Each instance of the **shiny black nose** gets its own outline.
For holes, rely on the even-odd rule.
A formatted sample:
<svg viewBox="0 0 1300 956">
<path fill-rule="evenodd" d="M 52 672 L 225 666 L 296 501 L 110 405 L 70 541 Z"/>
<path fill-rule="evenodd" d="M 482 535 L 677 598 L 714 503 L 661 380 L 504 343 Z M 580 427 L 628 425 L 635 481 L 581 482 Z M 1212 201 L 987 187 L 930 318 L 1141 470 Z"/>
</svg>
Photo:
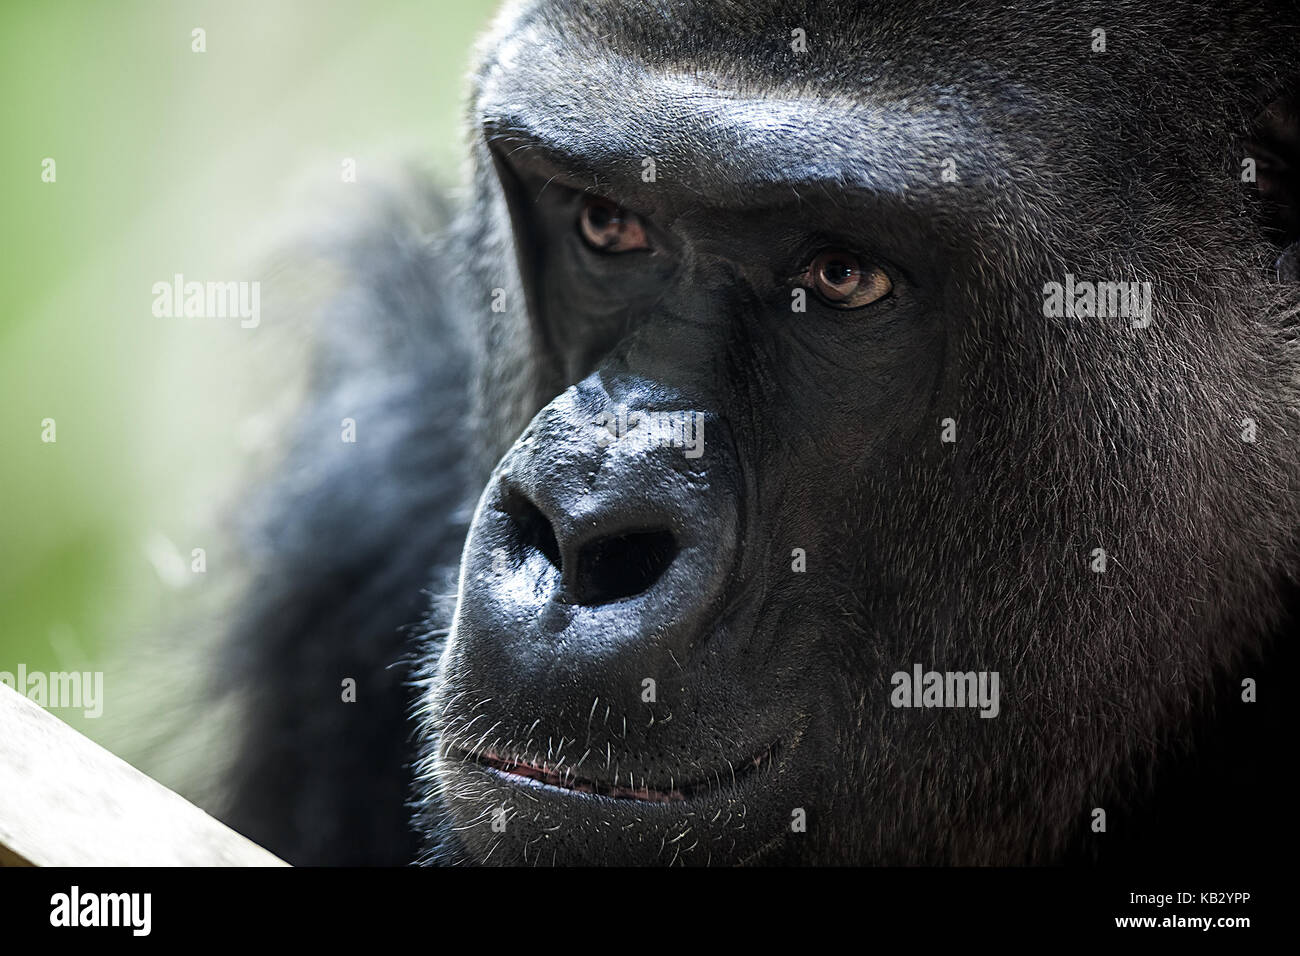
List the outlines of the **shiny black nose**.
<svg viewBox="0 0 1300 956">
<path fill-rule="evenodd" d="M 713 633 L 725 611 L 722 601 L 738 559 L 738 464 L 728 430 L 715 414 L 661 388 L 650 393 L 627 390 L 613 396 L 607 382 L 594 379 L 571 388 L 541 411 L 497 466 L 480 501 L 466 545 L 454 631 L 456 653 L 493 677 L 478 676 L 485 686 L 535 669 L 539 685 L 596 697 L 615 678 L 633 683 L 683 660 L 693 646 Z M 708 444 L 683 442 L 683 432 L 667 426 L 691 414 L 692 437 L 708 436 Z M 613 409 L 620 417 L 626 406 L 628 427 L 608 428 Z"/>
</svg>

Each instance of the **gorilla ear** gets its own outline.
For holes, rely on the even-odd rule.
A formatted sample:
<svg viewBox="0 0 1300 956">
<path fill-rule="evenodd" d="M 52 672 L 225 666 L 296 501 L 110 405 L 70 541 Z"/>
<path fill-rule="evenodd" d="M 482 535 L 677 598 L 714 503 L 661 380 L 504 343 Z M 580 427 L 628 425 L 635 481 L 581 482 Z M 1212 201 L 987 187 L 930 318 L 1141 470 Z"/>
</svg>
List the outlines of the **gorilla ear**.
<svg viewBox="0 0 1300 956">
<path fill-rule="evenodd" d="M 1296 81 L 1282 96 L 1276 99 L 1257 117 L 1247 146 L 1256 162 L 1256 180 L 1261 201 L 1263 233 L 1281 250 L 1276 265 L 1280 281 L 1300 283 L 1300 81 Z"/>
</svg>

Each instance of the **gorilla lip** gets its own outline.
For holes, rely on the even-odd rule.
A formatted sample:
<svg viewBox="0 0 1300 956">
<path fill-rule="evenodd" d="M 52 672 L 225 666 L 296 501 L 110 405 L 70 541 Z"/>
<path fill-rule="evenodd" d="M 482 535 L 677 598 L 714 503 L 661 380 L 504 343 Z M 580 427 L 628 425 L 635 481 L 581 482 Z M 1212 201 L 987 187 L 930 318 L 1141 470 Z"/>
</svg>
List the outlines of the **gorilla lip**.
<svg viewBox="0 0 1300 956">
<path fill-rule="evenodd" d="M 548 787 L 564 791 L 614 799 L 654 803 L 676 803 L 688 801 L 694 797 L 732 785 L 770 761 L 776 751 L 775 743 L 755 756 L 728 768 L 729 780 L 725 771 L 716 775 L 716 780 L 704 779 L 675 786 L 670 789 L 620 786 L 572 776 L 572 772 L 565 772 L 484 750 L 476 755 L 461 751 L 452 752 L 455 758 L 481 767 L 499 776 L 509 778 L 511 783 L 524 782 L 528 785 Z"/>
</svg>

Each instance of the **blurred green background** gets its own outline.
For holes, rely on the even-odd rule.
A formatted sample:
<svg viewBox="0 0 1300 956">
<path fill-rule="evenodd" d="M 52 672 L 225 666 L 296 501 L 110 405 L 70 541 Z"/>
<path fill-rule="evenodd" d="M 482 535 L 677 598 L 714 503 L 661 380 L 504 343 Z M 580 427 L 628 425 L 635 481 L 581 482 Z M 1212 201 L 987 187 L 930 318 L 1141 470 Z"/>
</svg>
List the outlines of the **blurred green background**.
<svg viewBox="0 0 1300 956">
<path fill-rule="evenodd" d="M 0 270 L 0 670 L 98 670 L 114 648 L 161 627 L 163 607 L 188 570 L 190 549 L 229 490 L 267 373 L 253 354 L 258 330 L 241 330 L 238 319 L 155 319 L 151 286 L 180 272 L 196 280 L 256 279 L 268 224 L 314 204 L 309 188 L 357 188 L 340 182 L 341 161 L 355 158 L 358 178 L 412 160 L 451 185 L 461 180 L 463 83 L 476 41 L 497 6 L 495 0 L 275 0 L 133 0 L 61 2 L 5 0 L 0 6 L 0 180 L 3 184 L 4 250 Z M 56 714 L 95 737 L 98 722 L 58 709 Z M 57 443 L 41 442 L 41 421 L 57 422 Z M 194 28 L 206 30 L 206 53 L 192 52 Z M 55 159 L 56 182 L 42 182 L 42 161 Z M 115 676 L 109 672 L 104 693 L 111 708 Z"/>
</svg>

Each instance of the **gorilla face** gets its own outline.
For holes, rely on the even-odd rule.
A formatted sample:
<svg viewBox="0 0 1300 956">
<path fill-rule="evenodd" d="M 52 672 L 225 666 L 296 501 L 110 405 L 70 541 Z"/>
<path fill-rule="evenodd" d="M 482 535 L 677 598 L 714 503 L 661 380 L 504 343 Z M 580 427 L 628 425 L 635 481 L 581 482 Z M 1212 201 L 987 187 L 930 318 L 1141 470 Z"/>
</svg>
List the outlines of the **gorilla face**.
<svg viewBox="0 0 1300 956">
<path fill-rule="evenodd" d="M 445 663 L 448 711 L 457 715 L 443 771 L 457 793 L 488 791 L 518 808 L 521 858 L 543 823 L 572 831 L 549 850 L 606 860 L 631 843 L 633 859 L 734 859 L 758 852 L 798 801 L 779 786 L 782 769 L 832 762 L 833 725 L 808 705 L 834 683 L 844 595 L 818 598 L 797 586 L 795 548 L 821 562 L 858 543 L 826 523 L 857 495 L 865 470 L 900 440 L 917 441 L 943 357 L 927 260 L 914 241 L 854 225 L 866 205 L 881 221 L 910 221 L 869 196 L 848 216 L 828 197 L 798 204 L 778 195 L 769 203 L 701 203 L 691 192 L 641 183 L 636 157 L 612 159 L 609 173 L 627 167 L 634 179 L 596 198 L 532 141 L 489 133 L 511 210 L 535 332 L 570 385 L 540 411 L 496 468 L 479 505 L 465 553 L 454 638 Z M 748 103 L 731 119 L 742 131 L 754 116 Z M 665 850 L 662 834 L 683 838 Z"/>
<path fill-rule="evenodd" d="M 429 706 L 424 782 L 440 816 L 431 843 L 446 857 L 498 863 L 1014 862 L 1049 858 L 1196 704 L 1215 667 L 1236 659 L 1279 612 L 1272 594 L 1295 528 L 1296 465 L 1284 445 L 1296 363 L 1281 334 L 1282 305 L 1263 268 L 1264 241 L 1241 225 L 1244 195 L 1228 187 L 1189 197 L 1180 186 L 1230 155 L 1229 109 L 1185 75 L 1102 96 L 1088 91 L 1107 64 L 986 77 L 979 65 L 1020 30 L 991 21 L 980 36 L 930 34 L 930 15 L 898 20 L 838 9 L 798 24 L 823 43 L 806 63 L 788 49 L 781 12 L 682 5 L 671 24 L 636 4 L 606 4 L 594 19 L 544 6 L 511 14 L 476 81 L 478 200 L 461 228 L 471 247 L 469 293 L 502 305 L 481 320 L 488 363 L 478 401 L 485 433 L 518 436 L 490 472 L 464 551 L 457 608 Z M 1043 287 L 1066 276 L 1153 284 L 1153 323 L 1045 315 Z M 994 720 L 968 708 L 901 708 L 891 702 L 892 674 L 926 670 L 999 674 L 1003 700 Z M 1179 116 L 1196 94 L 1202 124 L 1165 126 L 1163 151 L 1058 152 L 1080 128 L 1128 130 L 1161 110 Z M 1244 446 L 1235 433 L 1248 416 L 1276 440 Z M 1054 42 L 1087 44 L 1053 24 Z"/>
</svg>

